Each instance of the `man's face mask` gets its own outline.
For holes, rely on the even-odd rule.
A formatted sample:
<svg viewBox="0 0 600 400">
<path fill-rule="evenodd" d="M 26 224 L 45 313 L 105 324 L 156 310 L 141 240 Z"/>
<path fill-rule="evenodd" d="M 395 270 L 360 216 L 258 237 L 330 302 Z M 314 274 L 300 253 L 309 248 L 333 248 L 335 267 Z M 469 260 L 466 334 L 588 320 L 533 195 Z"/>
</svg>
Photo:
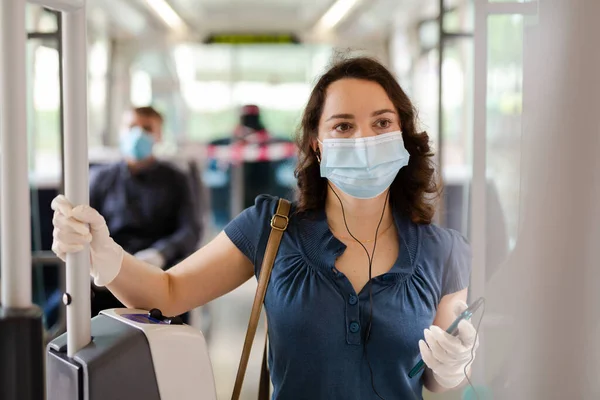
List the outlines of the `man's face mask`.
<svg viewBox="0 0 600 400">
<path fill-rule="evenodd" d="M 125 157 L 138 161 L 145 159 L 151 156 L 153 151 L 153 147 L 155 142 L 153 136 L 138 126 L 133 126 L 128 132 L 121 136 L 120 147 L 121 151 Z"/>
<path fill-rule="evenodd" d="M 410 155 L 404 147 L 401 131 L 397 131 L 371 137 L 352 139 L 326 139 L 322 142 L 323 152 L 320 167 L 321 177 L 326 178 L 346 194 L 359 199 L 370 199 L 378 196 L 390 187 L 400 169 L 408 164 Z"/>
</svg>

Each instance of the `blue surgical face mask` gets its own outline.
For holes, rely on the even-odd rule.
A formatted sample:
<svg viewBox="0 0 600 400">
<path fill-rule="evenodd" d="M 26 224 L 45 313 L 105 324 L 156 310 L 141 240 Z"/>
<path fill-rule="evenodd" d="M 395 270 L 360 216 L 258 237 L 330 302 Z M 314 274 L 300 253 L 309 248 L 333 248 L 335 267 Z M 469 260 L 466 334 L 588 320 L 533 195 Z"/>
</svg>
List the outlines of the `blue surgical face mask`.
<svg viewBox="0 0 600 400">
<path fill-rule="evenodd" d="M 121 137 L 120 148 L 124 156 L 137 161 L 145 159 L 152 155 L 153 147 L 155 142 L 151 135 L 140 127 L 136 126 L 133 127 Z"/>
<path fill-rule="evenodd" d="M 321 177 L 326 178 L 346 194 L 359 199 L 370 199 L 378 196 L 390 187 L 400 169 L 408 164 L 410 155 L 404 147 L 401 131 L 397 131 L 371 137 L 352 139 L 326 139 L 322 142 L 323 152 L 320 167 Z"/>
</svg>

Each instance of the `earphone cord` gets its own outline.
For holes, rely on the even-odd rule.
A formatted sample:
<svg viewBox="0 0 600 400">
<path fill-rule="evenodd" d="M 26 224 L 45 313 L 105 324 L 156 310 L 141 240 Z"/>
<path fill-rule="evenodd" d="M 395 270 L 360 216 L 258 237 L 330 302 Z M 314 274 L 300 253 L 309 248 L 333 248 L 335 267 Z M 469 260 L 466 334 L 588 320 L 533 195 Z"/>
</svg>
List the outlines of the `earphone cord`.
<svg viewBox="0 0 600 400">
<path fill-rule="evenodd" d="M 343 205 L 341 199 L 334 189 L 329 185 L 332 191 L 339 201 L 345 226 L 351 237 L 358 243 L 359 243 L 365 252 L 369 261 L 369 279 L 368 283 L 369 287 L 369 320 L 366 332 L 364 350 L 370 373 L 372 387 L 375 393 L 381 400 L 385 400 L 378 392 L 375 386 L 373 370 L 368 355 L 367 344 L 369 339 L 372 325 L 373 308 L 372 291 L 372 263 L 375 253 L 379 229 L 383 220 L 389 197 L 389 191 L 387 192 L 383 210 L 378 224 L 376 229 L 372 255 L 371 256 L 362 242 L 361 242 L 353 235 L 348 226 Z M 477 400 L 479 400 L 479 396 L 467 372 L 468 367 L 474 362 L 474 351 L 479 333 L 481 323 L 485 314 L 485 299 L 484 301 L 482 314 L 477 325 L 475 341 L 471 350 L 471 358 L 464 368 L 464 374 L 467 381 L 474 393 Z M 413 394 L 417 399 L 417 396 L 414 392 Z"/>
<path fill-rule="evenodd" d="M 389 190 L 388 190 L 380 219 L 376 229 L 372 255 L 370 255 L 367 249 L 362 242 L 361 242 L 353 235 L 348 226 L 342 200 L 330 185 L 329 186 L 339 201 L 345 226 L 351 237 L 358 243 L 359 243 L 366 253 L 369 263 L 369 279 L 368 283 L 369 287 L 369 320 L 366 332 L 365 338 L 364 351 L 370 372 L 371 381 L 372 387 L 375 393 L 381 400 L 385 400 L 378 392 L 375 386 L 373 370 L 369 358 L 368 359 L 367 345 L 370 335 L 372 323 L 373 310 L 372 289 L 372 263 L 375 253 L 379 229 L 383 220 L 389 197 Z"/>
<path fill-rule="evenodd" d="M 466 379 L 469 385 L 473 391 L 477 400 L 480 400 L 479 396 L 469 376 L 467 371 L 468 367 L 472 364 L 474 360 L 474 356 L 475 346 L 477 342 L 479 335 L 480 328 L 483 318 L 485 314 L 485 299 L 483 299 L 483 307 L 481 316 L 477 325 L 475 338 L 471 350 L 471 357 L 469 361 L 465 366 L 463 371 Z"/>
</svg>

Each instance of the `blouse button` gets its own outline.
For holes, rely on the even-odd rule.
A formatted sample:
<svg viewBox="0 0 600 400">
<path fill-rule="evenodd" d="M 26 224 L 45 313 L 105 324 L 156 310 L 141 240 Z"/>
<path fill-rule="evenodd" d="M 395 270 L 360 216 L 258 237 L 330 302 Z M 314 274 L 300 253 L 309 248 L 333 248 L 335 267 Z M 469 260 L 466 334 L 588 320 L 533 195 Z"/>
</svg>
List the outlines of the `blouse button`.
<svg viewBox="0 0 600 400">
<path fill-rule="evenodd" d="M 357 333 L 359 330 L 359 326 L 358 322 L 351 322 L 349 326 L 349 328 L 350 332 L 355 333 Z"/>
<path fill-rule="evenodd" d="M 356 295 L 350 295 L 349 300 L 348 300 L 350 305 L 355 305 L 358 301 L 358 299 Z"/>
</svg>

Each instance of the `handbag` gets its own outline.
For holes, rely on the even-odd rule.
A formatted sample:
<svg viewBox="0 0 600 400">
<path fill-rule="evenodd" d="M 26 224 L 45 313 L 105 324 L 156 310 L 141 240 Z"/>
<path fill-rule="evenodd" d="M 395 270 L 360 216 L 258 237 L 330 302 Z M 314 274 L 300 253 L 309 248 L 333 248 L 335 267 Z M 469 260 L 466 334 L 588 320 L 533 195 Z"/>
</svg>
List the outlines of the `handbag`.
<svg viewBox="0 0 600 400">
<path fill-rule="evenodd" d="M 291 207 L 291 203 L 283 198 L 279 200 L 276 212 L 272 217 L 270 223 L 271 229 L 266 248 L 262 264 L 249 322 L 237 374 L 232 396 L 232 400 L 238 400 L 240 396 L 242 385 L 248 362 L 253 341 L 255 336 L 260 315 L 274 262 L 278 251 L 281 240 L 289 222 L 289 214 Z M 259 385 L 258 400 L 269 400 L 270 382 L 267 360 L 267 340 L 265 340 Z"/>
</svg>

